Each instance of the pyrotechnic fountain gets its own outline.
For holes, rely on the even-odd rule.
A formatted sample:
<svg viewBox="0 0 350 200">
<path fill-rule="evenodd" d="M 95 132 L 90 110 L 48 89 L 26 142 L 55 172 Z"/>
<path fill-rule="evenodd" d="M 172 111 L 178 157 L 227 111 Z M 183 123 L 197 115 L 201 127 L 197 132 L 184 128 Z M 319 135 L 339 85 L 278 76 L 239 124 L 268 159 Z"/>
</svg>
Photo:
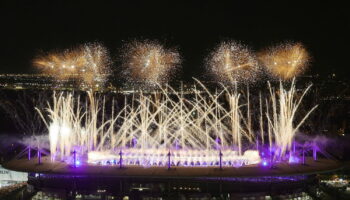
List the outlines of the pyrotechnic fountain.
<svg viewBox="0 0 350 200">
<path fill-rule="evenodd" d="M 51 157 L 52 161 L 62 160 L 72 162 L 72 151 L 76 152 L 82 160 L 87 155 L 87 159 L 79 162 L 106 164 L 118 164 L 122 161 L 124 165 L 152 165 L 209 166 L 221 165 L 226 166 L 239 166 L 260 163 L 261 159 L 257 149 L 249 149 L 255 141 L 256 135 L 252 135 L 248 130 L 246 117 L 242 113 L 242 107 L 246 106 L 242 101 L 239 93 L 235 90 L 224 88 L 216 94 L 211 94 L 205 86 L 198 82 L 202 90 L 194 89 L 189 97 L 182 92 L 178 92 L 169 86 L 159 91 L 160 101 L 152 95 L 140 94 L 124 101 L 129 102 L 117 111 L 114 101 L 111 106 L 112 114 L 108 120 L 98 121 L 106 108 L 104 102 L 95 97 L 93 93 L 89 92 L 86 103 L 81 103 L 79 98 L 75 98 L 72 94 L 62 93 L 54 95 L 54 101 L 52 106 L 48 108 L 49 118 L 46 122 L 49 132 Z M 297 130 L 314 108 L 295 126 L 295 114 L 302 99 L 308 89 L 304 91 L 301 97 L 295 100 L 295 86 L 293 83 L 288 91 L 280 85 L 279 91 L 281 96 L 277 97 L 271 88 L 270 105 L 266 105 L 266 119 L 268 123 L 268 136 L 270 149 L 275 148 L 275 159 L 280 160 L 290 151 L 292 141 Z M 243 141 L 249 143 L 244 145 Z"/>
</svg>

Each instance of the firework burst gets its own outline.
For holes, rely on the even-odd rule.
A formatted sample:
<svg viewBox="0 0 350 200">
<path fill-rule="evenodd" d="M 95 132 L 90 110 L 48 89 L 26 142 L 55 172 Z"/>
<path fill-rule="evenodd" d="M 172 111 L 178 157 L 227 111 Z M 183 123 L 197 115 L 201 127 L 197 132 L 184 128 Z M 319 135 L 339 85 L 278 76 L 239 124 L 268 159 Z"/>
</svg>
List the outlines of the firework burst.
<svg viewBox="0 0 350 200">
<path fill-rule="evenodd" d="M 110 73 L 110 60 L 108 52 L 105 47 L 98 43 L 89 43 L 77 47 L 73 49 L 68 49 L 62 52 L 53 52 L 43 55 L 41 55 L 34 59 L 33 64 L 35 66 L 42 72 L 46 74 L 50 75 L 59 80 L 65 79 L 72 78 L 76 79 L 89 85 L 101 84 L 105 83 L 107 77 Z"/>
<path fill-rule="evenodd" d="M 307 51 L 301 43 L 286 43 L 273 47 L 269 48 L 263 51 L 258 54 L 259 59 L 266 68 L 270 75 L 270 76 L 284 80 L 290 80 L 304 72 L 308 64 L 310 57 Z"/>
<path fill-rule="evenodd" d="M 180 55 L 178 51 L 174 49 L 168 49 L 156 41 L 149 41 L 135 41 L 130 43 L 126 45 L 123 52 L 122 57 L 124 72 L 127 74 L 130 81 L 139 82 L 158 83 L 167 82 L 169 79 L 177 69 L 181 61 Z"/>
<path fill-rule="evenodd" d="M 206 64 L 210 71 L 219 81 L 226 82 L 232 82 L 236 81 L 248 83 L 254 81 L 260 70 L 258 63 L 253 53 L 245 46 L 239 43 L 232 41 L 220 43 L 209 56 L 207 59 Z"/>
</svg>

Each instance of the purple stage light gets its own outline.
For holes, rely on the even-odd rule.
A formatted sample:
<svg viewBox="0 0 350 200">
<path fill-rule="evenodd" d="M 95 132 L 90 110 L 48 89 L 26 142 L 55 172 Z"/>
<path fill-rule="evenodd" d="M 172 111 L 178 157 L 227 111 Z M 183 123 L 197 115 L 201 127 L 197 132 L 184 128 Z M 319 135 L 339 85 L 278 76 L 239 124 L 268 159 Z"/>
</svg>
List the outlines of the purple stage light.
<svg viewBox="0 0 350 200">
<path fill-rule="evenodd" d="M 299 157 L 298 157 L 294 155 L 290 155 L 289 160 L 288 162 L 291 163 L 299 163 L 300 161 Z"/>
<path fill-rule="evenodd" d="M 168 157 L 168 171 L 170 169 L 171 165 L 171 155 L 170 150 L 167 155 Z"/>
<path fill-rule="evenodd" d="M 74 164 L 74 167 L 77 167 L 77 161 L 76 152 L 74 149 L 73 153 L 73 157 L 74 161 L 73 160 Z"/>
<path fill-rule="evenodd" d="M 262 164 L 264 167 L 268 166 L 268 162 L 267 161 L 263 161 Z"/>
<path fill-rule="evenodd" d="M 28 160 L 31 160 L 31 146 L 29 146 L 28 149 Z"/>
<path fill-rule="evenodd" d="M 38 156 L 38 163 L 40 166 L 41 162 L 41 152 L 39 148 L 37 152 Z"/>
<path fill-rule="evenodd" d="M 119 168 L 122 168 L 123 164 L 123 154 L 122 150 L 120 150 L 119 155 L 120 156 L 119 159 Z"/>
<path fill-rule="evenodd" d="M 317 161 L 317 147 L 314 143 L 313 147 L 312 151 L 313 149 L 313 160 L 316 161 Z"/>
<path fill-rule="evenodd" d="M 219 155 L 219 159 L 220 169 L 222 169 L 222 157 L 223 155 L 220 149 Z"/>
</svg>

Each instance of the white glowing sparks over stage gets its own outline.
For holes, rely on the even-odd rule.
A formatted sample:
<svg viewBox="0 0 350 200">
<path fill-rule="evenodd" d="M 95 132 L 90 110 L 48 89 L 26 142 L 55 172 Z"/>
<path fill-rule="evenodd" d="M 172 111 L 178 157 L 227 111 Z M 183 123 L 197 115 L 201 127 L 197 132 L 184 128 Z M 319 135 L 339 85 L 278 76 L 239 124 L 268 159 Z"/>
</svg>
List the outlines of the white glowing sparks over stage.
<svg viewBox="0 0 350 200">
<path fill-rule="evenodd" d="M 315 108 L 311 109 L 300 122 L 295 123 L 295 114 L 308 88 L 297 99 L 294 81 L 290 89 L 286 89 L 281 86 L 276 93 L 270 85 L 270 96 L 263 100 L 260 97 L 260 103 L 266 102 L 266 107 L 260 109 L 260 122 L 262 129 L 258 134 L 253 133 L 249 116 L 242 110 L 249 105 L 249 99 L 243 100 L 238 90 L 224 87 L 212 94 L 199 80 L 192 90 L 190 95 L 186 95 L 182 90 L 176 91 L 168 85 L 151 94 L 134 94 L 130 97 L 126 97 L 122 107 L 116 106 L 117 102 L 113 101 L 112 106 L 107 108 L 105 101 L 88 91 L 87 101 L 83 103 L 80 99 L 70 93 L 62 93 L 54 95 L 53 103 L 47 109 L 48 116 L 44 111 L 39 111 L 44 119 L 49 131 L 51 157 L 52 161 L 62 160 L 72 162 L 72 152 L 83 162 L 93 164 L 114 165 L 171 166 L 237 166 L 256 164 L 261 162 L 259 152 L 256 148 L 257 140 L 264 144 L 263 130 L 269 139 L 267 144 L 277 150 L 276 157 L 282 157 L 289 151 L 295 134 L 298 128 Z M 105 110 L 109 109 L 110 113 L 107 118 Z"/>
</svg>

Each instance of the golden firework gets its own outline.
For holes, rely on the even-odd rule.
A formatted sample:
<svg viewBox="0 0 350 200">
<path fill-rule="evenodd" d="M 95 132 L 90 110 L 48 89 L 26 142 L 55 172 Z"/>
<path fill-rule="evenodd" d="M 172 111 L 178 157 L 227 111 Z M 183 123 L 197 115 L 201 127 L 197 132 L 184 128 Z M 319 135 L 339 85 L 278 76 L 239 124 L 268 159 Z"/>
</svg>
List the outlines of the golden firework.
<svg viewBox="0 0 350 200">
<path fill-rule="evenodd" d="M 259 59 L 266 68 L 269 73 L 272 77 L 277 78 L 284 80 L 290 80 L 304 72 L 309 62 L 310 57 L 307 51 L 301 43 L 287 43 L 272 47 L 259 53 L 258 56 Z"/>
<path fill-rule="evenodd" d="M 89 85 L 95 85 L 98 83 L 105 83 L 107 77 L 110 73 L 110 60 L 107 49 L 99 43 L 90 43 L 88 44 L 81 45 L 76 48 L 70 49 L 60 52 L 53 52 L 38 56 L 38 57 L 33 60 L 33 65 L 37 67 L 41 72 L 50 75 L 59 80 L 73 78 L 85 83 Z"/>
<path fill-rule="evenodd" d="M 166 82 L 176 70 L 179 65 L 181 61 L 180 55 L 176 49 L 170 49 L 166 48 L 157 41 L 147 41 L 135 41 L 130 43 L 125 46 L 122 56 L 124 71 L 128 76 L 128 79 L 132 81 L 140 82 L 159 83 Z"/>
<path fill-rule="evenodd" d="M 223 42 L 218 45 L 209 56 L 206 63 L 210 71 L 219 81 L 228 82 L 238 81 L 241 82 L 246 82 L 246 83 L 255 81 L 256 76 L 260 73 L 260 69 L 257 61 L 253 53 L 245 46 L 241 44 L 234 41 L 229 41 L 227 42 Z"/>
</svg>

